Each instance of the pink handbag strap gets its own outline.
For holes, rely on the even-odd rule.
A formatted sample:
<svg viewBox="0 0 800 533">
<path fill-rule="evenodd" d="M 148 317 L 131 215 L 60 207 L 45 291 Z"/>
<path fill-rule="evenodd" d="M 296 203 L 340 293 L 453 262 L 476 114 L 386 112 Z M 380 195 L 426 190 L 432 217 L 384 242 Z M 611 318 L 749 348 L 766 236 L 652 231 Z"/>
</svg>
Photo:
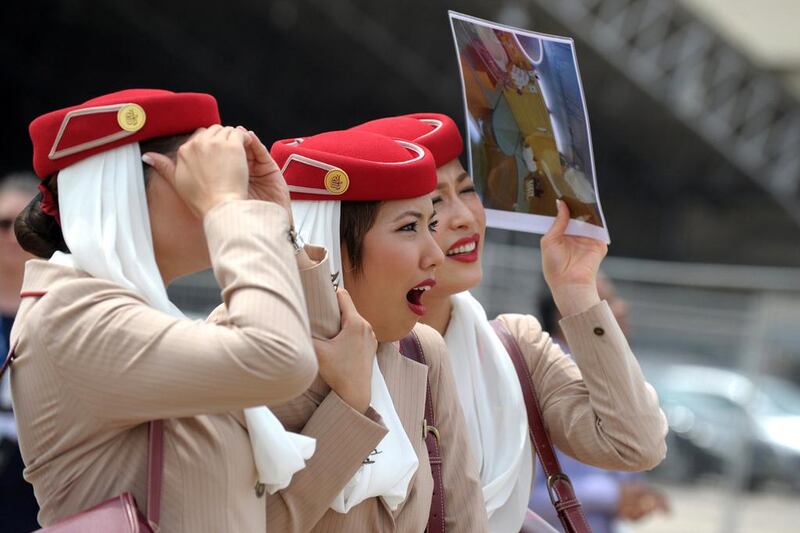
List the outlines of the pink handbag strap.
<svg viewBox="0 0 800 533">
<path fill-rule="evenodd" d="M 591 531 L 569 477 L 562 471 L 543 421 L 541 410 L 536 397 L 527 365 L 517 342 L 502 322 L 496 319 L 490 322 L 513 362 L 522 390 L 528 418 L 530 436 L 545 475 L 547 488 L 551 500 L 566 533 L 587 533 Z"/>
<path fill-rule="evenodd" d="M 445 501 L 441 454 L 439 444 L 439 432 L 436 426 L 435 416 L 430 385 L 430 381 L 428 379 L 426 390 L 426 400 L 425 417 L 423 431 L 429 458 L 430 467 L 434 485 L 428 522 L 426 533 L 445 533 Z M 412 331 L 407 336 L 400 340 L 400 351 L 407 358 L 427 366 L 422 346 L 416 333 Z"/>
</svg>

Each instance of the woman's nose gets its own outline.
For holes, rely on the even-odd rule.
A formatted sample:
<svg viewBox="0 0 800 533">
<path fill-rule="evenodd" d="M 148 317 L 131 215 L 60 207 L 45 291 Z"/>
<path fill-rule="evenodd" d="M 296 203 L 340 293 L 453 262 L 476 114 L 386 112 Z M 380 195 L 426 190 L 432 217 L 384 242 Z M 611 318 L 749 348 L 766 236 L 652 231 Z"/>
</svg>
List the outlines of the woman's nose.
<svg viewBox="0 0 800 533">
<path fill-rule="evenodd" d="M 428 270 L 440 267 L 444 261 L 444 254 L 439 246 L 433 237 L 432 233 L 428 232 L 426 236 L 423 253 L 421 257 L 422 261 L 421 266 L 423 270 Z"/>
<path fill-rule="evenodd" d="M 456 197 L 452 203 L 452 215 L 450 218 L 450 228 L 457 229 L 467 228 L 474 222 L 474 218 L 470 210 L 460 198 Z"/>
</svg>

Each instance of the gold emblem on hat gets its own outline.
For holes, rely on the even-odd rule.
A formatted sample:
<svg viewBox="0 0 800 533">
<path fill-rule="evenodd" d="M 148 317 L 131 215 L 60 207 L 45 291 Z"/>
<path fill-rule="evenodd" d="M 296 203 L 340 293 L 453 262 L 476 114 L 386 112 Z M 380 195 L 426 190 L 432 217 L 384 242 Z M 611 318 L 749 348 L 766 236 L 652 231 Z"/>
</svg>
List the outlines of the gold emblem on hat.
<svg viewBox="0 0 800 533">
<path fill-rule="evenodd" d="M 340 195 L 346 192 L 349 187 L 349 178 L 346 172 L 340 169 L 332 169 L 327 172 L 325 176 L 324 182 L 326 190 L 335 195 Z"/>
<path fill-rule="evenodd" d="M 143 108 L 137 104 L 126 104 L 120 108 L 117 114 L 117 120 L 120 127 L 124 130 L 130 132 L 135 132 L 141 129 L 144 125 L 146 121 L 146 114 Z"/>
</svg>

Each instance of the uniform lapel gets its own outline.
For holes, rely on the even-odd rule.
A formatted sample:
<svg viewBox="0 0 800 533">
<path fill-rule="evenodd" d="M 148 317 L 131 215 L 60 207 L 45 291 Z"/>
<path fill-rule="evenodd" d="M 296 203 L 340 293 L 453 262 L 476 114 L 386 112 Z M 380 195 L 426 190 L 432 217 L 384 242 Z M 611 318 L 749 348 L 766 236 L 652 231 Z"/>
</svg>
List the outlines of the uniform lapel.
<svg viewBox="0 0 800 533">
<path fill-rule="evenodd" d="M 424 417 L 428 367 L 403 356 L 399 351 L 397 343 L 384 343 L 379 346 L 377 355 L 378 363 L 391 396 L 397 413 L 406 432 L 415 448 L 422 436 L 422 424 Z"/>
</svg>

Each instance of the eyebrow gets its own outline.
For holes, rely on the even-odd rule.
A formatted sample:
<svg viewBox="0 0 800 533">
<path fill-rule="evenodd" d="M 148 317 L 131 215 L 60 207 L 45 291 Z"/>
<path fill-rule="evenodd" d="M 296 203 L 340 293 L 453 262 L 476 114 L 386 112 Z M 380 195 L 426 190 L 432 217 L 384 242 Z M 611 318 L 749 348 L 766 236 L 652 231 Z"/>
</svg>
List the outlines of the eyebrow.
<svg viewBox="0 0 800 533">
<path fill-rule="evenodd" d="M 409 210 L 402 213 L 395 218 L 394 222 L 398 221 L 404 217 L 409 216 L 413 216 L 415 219 L 420 220 L 424 217 L 423 213 L 417 211 Z M 434 209 L 428 219 L 433 219 L 437 214 L 436 210 Z"/>
<path fill-rule="evenodd" d="M 456 184 L 459 184 L 467 179 L 471 178 L 470 177 L 467 172 L 462 172 L 456 179 Z M 440 190 L 446 187 L 447 185 L 448 184 L 441 182 L 443 183 L 437 183 L 436 190 Z"/>
<path fill-rule="evenodd" d="M 422 213 L 418 211 L 408 210 L 398 215 L 394 220 L 394 221 L 398 221 L 403 218 L 407 216 L 412 216 L 418 220 L 422 219 L 423 218 L 423 214 Z"/>
</svg>

